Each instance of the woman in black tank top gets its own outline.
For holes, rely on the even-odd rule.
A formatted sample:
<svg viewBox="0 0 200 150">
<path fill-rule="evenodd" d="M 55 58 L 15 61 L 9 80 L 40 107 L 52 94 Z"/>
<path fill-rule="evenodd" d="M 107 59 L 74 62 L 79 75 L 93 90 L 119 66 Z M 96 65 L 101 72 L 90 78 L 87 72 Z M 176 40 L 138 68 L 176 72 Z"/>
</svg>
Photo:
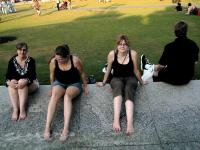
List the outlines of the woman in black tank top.
<svg viewBox="0 0 200 150">
<path fill-rule="evenodd" d="M 60 98 L 64 96 L 64 126 L 62 132 L 60 136 L 60 141 L 65 141 L 67 138 L 69 134 L 69 126 L 72 109 L 72 100 L 76 97 L 80 95 L 82 91 L 83 90 L 86 96 L 88 94 L 88 90 L 87 85 L 86 76 L 83 70 L 83 66 L 79 58 L 70 54 L 69 48 L 68 45 L 61 45 L 56 48 L 54 57 L 50 59 L 50 71 L 51 93 L 51 98 L 48 105 L 47 119 L 45 128 L 44 135 L 45 140 L 49 140 L 50 136 L 50 127 L 52 122 L 56 107 L 57 103 L 58 102 Z M 83 88 L 82 90 L 82 84 L 83 82 Z"/>
<path fill-rule="evenodd" d="M 113 92 L 114 102 L 114 115 L 113 126 L 113 130 L 117 133 L 121 131 L 120 120 L 120 114 L 122 101 L 124 98 L 125 102 L 127 120 L 127 124 L 126 133 L 128 136 L 134 132 L 133 122 L 134 104 L 134 98 L 135 94 L 138 84 L 138 82 L 143 85 L 143 81 L 141 79 L 140 71 L 138 70 L 137 59 L 137 54 L 135 50 L 130 50 L 129 48 L 129 44 L 128 39 L 126 35 L 120 35 L 117 41 L 117 46 L 116 50 L 114 50 L 110 51 L 107 58 L 108 58 L 108 62 L 107 71 L 104 76 L 103 82 L 98 82 L 97 85 L 100 86 L 104 86 L 108 79 L 110 73 L 113 68 L 113 77 L 111 80 L 110 84 Z"/>
</svg>

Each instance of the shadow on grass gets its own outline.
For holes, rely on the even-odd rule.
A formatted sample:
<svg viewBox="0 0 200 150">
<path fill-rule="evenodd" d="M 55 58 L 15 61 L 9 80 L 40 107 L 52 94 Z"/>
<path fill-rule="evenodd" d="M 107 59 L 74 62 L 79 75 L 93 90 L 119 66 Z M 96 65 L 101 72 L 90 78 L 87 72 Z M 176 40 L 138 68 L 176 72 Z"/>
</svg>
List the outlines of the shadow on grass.
<svg viewBox="0 0 200 150">
<path fill-rule="evenodd" d="M 56 46 L 65 43 L 69 44 L 72 54 L 77 54 L 83 61 L 85 70 L 88 74 L 92 74 L 96 77 L 97 81 L 102 80 L 103 73 L 101 71 L 106 61 L 107 54 L 110 50 L 115 48 L 115 43 L 116 37 L 120 34 L 127 34 L 131 44 L 131 48 L 136 50 L 139 55 L 143 53 L 148 56 L 152 63 L 157 63 L 163 50 L 164 45 L 174 40 L 175 37 L 173 31 L 174 24 L 178 21 L 183 20 L 189 24 L 189 38 L 193 39 L 200 46 L 199 36 L 200 32 L 199 28 L 200 22 L 195 16 L 186 16 L 184 12 L 178 13 L 171 8 L 166 8 L 165 10 L 152 12 L 153 13 L 147 15 L 133 14 L 126 16 L 122 13 L 115 11 L 109 11 L 92 15 L 78 18 L 70 22 L 66 22 L 54 24 L 44 25 L 34 27 L 8 31 L 3 33 L 9 34 L 13 33 L 19 36 L 17 41 L 26 41 L 30 47 L 29 54 L 36 59 L 38 76 L 41 84 L 49 84 L 49 69 L 46 61 L 52 54 Z M 6 55 L 1 50 L 2 48 L 10 52 L 11 46 L 14 48 L 14 42 L 12 45 L 2 44 L 0 50 L 1 55 Z M 200 70 L 196 70 L 196 77 L 200 79 Z M 0 83 L 2 85 L 4 77 L 0 75 Z M 6 60 L 0 60 L 0 63 L 7 65 Z M 0 67 L 1 72 L 5 72 L 4 68 Z M 7 59 L 11 56 L 5 56 Z M 197 67 L 200 67 L 199 63 Z"/>
<path fill-rule="evenodd" d="M 17 37 L 13 36 L 0 36 L 0 44 L 10 42 L 8 41 L 13 41 L 17 39 Z"/>
<path fill-rule="evenodd" d="M 5 19 L 7 20 L 2 20 L 1 23 L 7 22 L 15 20 L 20 19 L 34 15 L 31 11 L 30 14 L 28 14 L 20 16 L 21 15 L 17 16 L 19 15 L 13 16 L 13 18 Z"/>
</svg>

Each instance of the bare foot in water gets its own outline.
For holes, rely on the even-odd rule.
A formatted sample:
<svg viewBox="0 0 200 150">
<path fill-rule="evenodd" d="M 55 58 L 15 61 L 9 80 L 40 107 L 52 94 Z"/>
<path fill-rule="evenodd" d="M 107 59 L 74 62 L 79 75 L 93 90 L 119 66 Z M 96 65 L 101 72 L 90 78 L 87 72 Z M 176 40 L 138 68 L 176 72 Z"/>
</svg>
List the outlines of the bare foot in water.
<svg viewBox="0 0 200 150">
<path fill-rule="evenodd" d="M 51 133 L 50 135 L 50 130 L 49 129 L 45 129 L 43 136 L 46 141 L 50 139 Z"/>
<path fill-rule="evenodd" d="M 114 120 L 113 125 L 113 130 L 116 132 L 114 133 L 119 133 L 121 131 L 120 122 L 115 122 Z"/>
<path fill-rule="evenodd" d="M 20 111 L 19 120 L 24 120 L 27 116 L 26 112 L 25 111 L 22 111 L 21 113 Z"/>
<path fill-rule="evenodd" d="M 130 136 L 134 133 L 134 129 L 133 124 L 128 125 L 127 123 L 126 135 L 129 136 Z"/>
<path fill-rule="evenodd" d="M 12 114 L 11 120 L 13 121 L 17 121 L 18 119 L 18 111 L 14 110 Z"/>
<path fill-rule="evenodd" d="M 67 139 L 69 135 L 69 131 L 65 131 L 63 130 L 60 136 L 59 140 L 62 142 L 66 141 L 66 139 Z"/>
</svg>

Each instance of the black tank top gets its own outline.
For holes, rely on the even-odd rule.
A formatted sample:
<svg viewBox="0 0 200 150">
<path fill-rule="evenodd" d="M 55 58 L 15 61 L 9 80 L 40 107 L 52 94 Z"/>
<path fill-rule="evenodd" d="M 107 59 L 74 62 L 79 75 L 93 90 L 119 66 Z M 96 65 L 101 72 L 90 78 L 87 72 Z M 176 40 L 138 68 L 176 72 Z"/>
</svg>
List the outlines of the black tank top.
<svg viewBox="0 0 200 150">
<path fill-rule="evenodd" d="M 55 66 L 56 64 L 55 69 L 55 79 L 59 81 L 61 83 L 66 84 L 70 84 L 78 82 L 80 82 L 80 75 L 78 69 L 74 67 L 72 56 L 73 55 L 70 55 L 71 67 L 69 70 L 65 71 L 61 70 L 58 65 L 58 63 L 56 60 L 55 63 L 56 61 Z"/>
<path fill-rule="evenodd" d="M 129 52 L 129 60 L 128 64 L 120 64 L 117 60 L 117 52 L 115 53 L 114 60 L 112 65 L 113 73 L 113 77 L 130 77 L 135 76 L 133 70 L 134 69 L 133 62 L 132 60 L 130 50 Z"/>
</svg>

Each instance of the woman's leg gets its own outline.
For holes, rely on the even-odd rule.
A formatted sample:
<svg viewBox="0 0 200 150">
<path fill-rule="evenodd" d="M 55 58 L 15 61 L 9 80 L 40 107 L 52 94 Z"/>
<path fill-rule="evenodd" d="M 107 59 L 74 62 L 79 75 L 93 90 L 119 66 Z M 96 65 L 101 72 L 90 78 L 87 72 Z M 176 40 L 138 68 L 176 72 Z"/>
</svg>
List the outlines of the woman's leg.
<svg viewBox="0 0 200 150">
<path fill-rule="evenodd" d="M 22 89 L 18 89 L 19 99 L 19 105 L 20 109 L 19 120 L 24 120 L 26 117 L 27 116 L 26 111 L 26 104 L 28 97 L 28 86 L 23 87 Z"/>
<path fill-rule="evenodd" d="M 119 133 L 121 131 L 120 120 L 120 116 L 122 101 L 122 97 L 124 88 L 124 84 L 123 81 L 118 78 L 112 78 L 110 85 L 111 84 L 112 91 L 113 89 L 114 104 L 113 103 L 114 109 L 114 115 L 113 126 L 113 130 L 117 133 Z"/>
<path fill-rule="evenodd" d="M 65 89 L 62 87 L 58 85 L 57 85 L 53 87 L 52 91 L 52 95 L 48 105 L 47 115 L 45 128 L 44 135 L 45 140 L 48 140 L 50 137 L 50 129 L 53 118 L 55 113 L 56 107 L 57 104 L 60 99 L 64 94 L 65 93 Z"/>
<path fill-rule="evenodd" d="M 122 96 L 121 95 L 114 98 L 114 115 L 113 126 L 113 130 L 117 133 L 119 133 L 121 131 L 120 120 L 120 116 L 122 101 Z"/>
<path fill-rule="evenodd" d="M 19 99 L 18 90 L 9 86 L 8 87 L 8 91 L 12 106 L 13 110 L 11 119 L 14 121 L 16 121 L 18 119 L 19 111 Z"/>
<path fill-rule="evenodd" d="M 131 77 L 126 79 L 125 90 L 125 100 L 126 100 L 125 104 L 126 110 L 127 122 L 127 126 L 126 133 L 127 135 L 131 135 L 134 131 L 133 121 L 134 119 L 134 102 L 133 104 L 134 98 L 138 84 L 138 82 L 136 78 L 135 77 Z"/>
<path fill-rule="evenodd" d="M 28 91 L 29 95 L 31 93 L 33 93 L 38 90 L 39 86 L 39 83 L 37 79 L 35 80 L 34 80 L 32 84 L 28 87 Z"/>
<path fill-rule="evenodd" d="M 60 137 L 60 141 L 65 141 L 67 139 L 69 132 L 69 127 L 70 119 L 72 111 L 72 100 L 79 95 L 81 91 L 80 90 L 78 87 L 73 86 L 69 86 L 66 90 L 64 98 L 64 125 L 63 130 Z"/>
<path fill-rule="evenodd" d="M 133 101 L 129 100 L 126 100 L 125 104 L 126 110 L 127 122 L 127 126 L 126 133 L 127 135 L 131 135 L 134 131 L 133 121 L 134 113 L 134 105 Z"/>
</svg>

